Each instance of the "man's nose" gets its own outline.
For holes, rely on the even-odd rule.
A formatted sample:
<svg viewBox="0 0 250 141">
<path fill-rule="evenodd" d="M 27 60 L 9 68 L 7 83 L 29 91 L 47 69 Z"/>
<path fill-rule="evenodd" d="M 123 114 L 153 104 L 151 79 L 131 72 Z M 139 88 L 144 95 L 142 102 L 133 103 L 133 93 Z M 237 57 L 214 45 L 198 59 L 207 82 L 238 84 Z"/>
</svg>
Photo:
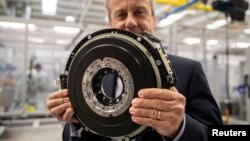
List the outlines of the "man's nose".
<svg viewBox="0 0 250 141">
<path fill-rule="evenodd" d="M 136 26 L 137 26 L 137 22 L 134 16 L 130 14 L 127 16 L 127 17 L 125 25 L 127 30 L 129 30 Z"/>
</svg>

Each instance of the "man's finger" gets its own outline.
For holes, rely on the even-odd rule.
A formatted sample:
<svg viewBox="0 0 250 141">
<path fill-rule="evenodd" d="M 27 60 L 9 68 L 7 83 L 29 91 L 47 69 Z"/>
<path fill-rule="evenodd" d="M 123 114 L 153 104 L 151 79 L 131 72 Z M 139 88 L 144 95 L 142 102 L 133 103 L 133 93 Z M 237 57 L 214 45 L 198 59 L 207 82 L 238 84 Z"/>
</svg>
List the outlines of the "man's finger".
<svg viewBox="0 0 250 141">
<path fill-rule="evenodd" d="M 175 88 L 177 87 L 171 87 L 170 90 L 176 92 L 177 92 L 179 91 Z"/>
<path fill-rule="evenodd" d="M 65 104 L 61 104 L 60 106 L 55 107 L 50 110 L 50 112 L 53 116 L 57 117 L 57 118 L 65 113 L 68 107 L 70 107 L 70 104 L 68 103 L 63 103 Z"/>
<path fill-rule="evenodd" d="M 63 120 L 67 122 L 71 122 L 71 121 L 73 117 L 74 112 L 72 107 L 68 108 L 67 109 L 63 116 Z"/>
<path fill-rule="evenodd" d="M 136 98 L 132 100 L 132 106 L 136 108 L 154 109 L 162 111 L 169 111 L 169 110 L 174 104 L 174 102 L 173 101 L 169 101 L 158 99 L 148 99 L 140 98 Z"/>
<path fill-rule="evenodd" d="M 148 89 L 143 89 L 138 92 L 138 94 L 140 98 L 151 99 L 158 99 L 167 100 L 171 101 L 169 100 L 174 100 L 176 93 L 176 92 L 166 89 L 154 88 L 146 88 Z"/>
<path fill-rule="evenodd" d="M 55 92 L 48 96 L 50 97 L 47 99 L 55 99 L 64 97 L 68 95 L 68 90 L 66 89 L 61 89 L 63 90 L 59 90 Z"/>
<path fill-rule="evenodd" d="M 68 103 L 69 102 L 69 98 L 67 97 L 65 98 L 60 98 L 48 100 L 46 104 L 48 109 L 50 109 L 58 106 L 64 103 Z"/>
<path fill-rule="evenodd" d="M 156 128 L 162 126 L 162 121 L 153 119 L 152 118 L 140 117 L 136 116 L 132 116 L 132 119 L 135 123 L 146 126 L 149 126 L 153 128 L 158 129 Z"/>
</svg>

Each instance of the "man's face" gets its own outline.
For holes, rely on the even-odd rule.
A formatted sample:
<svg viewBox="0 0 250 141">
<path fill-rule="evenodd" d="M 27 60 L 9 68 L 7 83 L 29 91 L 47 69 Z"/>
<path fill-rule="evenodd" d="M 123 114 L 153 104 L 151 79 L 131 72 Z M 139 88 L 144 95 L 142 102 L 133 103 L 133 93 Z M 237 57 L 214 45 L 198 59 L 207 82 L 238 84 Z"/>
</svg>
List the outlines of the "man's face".
<svg viewBox="0 0 250 141">
<path fill-rule="evenodd" d="M 151 33 L 153 33 L 154 29 L 155 22 L 155 18 L 152 14 L 150 2 L 150 0 L 110 0 L 109 6 L 110 10 L 110 24 L 112 28 L 124 29 L 141 35 L 144 30 L 146 30 Z"/>
</svg>

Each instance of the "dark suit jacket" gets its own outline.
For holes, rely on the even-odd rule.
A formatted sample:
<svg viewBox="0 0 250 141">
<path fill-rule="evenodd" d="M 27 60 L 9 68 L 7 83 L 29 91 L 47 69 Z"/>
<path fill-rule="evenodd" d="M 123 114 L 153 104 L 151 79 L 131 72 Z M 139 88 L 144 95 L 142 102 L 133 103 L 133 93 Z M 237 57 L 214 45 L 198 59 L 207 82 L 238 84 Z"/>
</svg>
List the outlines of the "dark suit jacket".
<svg viewBox="0 0 250 141">
<path fill-rule="evenodd" d="M 178 91 L 186 97 L 186 115 L 185 113 L 186 120 L 186 124 L 184 132 L 181 141 L 208 141 L 208 125 L 215 125 L 222 124 L 221 114 L 217 105 L 212 95 L 205 75 L 201 65 L 199 62 L 190 59 L 169 55 L 171 62 L 178 79 L 177 87 Z M 162 141 L 162 136 L 155 131 L 151 131 L 144 134 L 140 135 L 136 138 L 136 141 Z M 83 132 L 80 140 L 89 141 L 110 141 L 110 139 L 89 133 Z M 66 125 L 64 129 L 63 135 L 64 141 L 68 141 L 69 135 L 69 125 Z"/>
</svg>

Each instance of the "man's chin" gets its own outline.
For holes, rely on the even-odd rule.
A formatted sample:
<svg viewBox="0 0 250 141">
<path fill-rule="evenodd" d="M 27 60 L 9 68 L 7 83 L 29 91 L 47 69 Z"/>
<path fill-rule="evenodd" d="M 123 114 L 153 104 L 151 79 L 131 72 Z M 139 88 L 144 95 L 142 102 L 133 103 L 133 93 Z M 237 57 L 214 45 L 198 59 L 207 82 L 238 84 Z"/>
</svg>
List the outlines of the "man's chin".
<svg viewBox="0 0 250 141">
<path fill-rule="evenodd" d="M 140 32 L 136 31 L 129 31 L 138 35 L 143 35 L 143 32 L 141 30 Z"/>
<path fill-rule="evenodd" d="M 143 32 L 142 31 L 138 31 L 134 30 L 124 29 L 138 35 L 143 35 Z"/>
</svg>

